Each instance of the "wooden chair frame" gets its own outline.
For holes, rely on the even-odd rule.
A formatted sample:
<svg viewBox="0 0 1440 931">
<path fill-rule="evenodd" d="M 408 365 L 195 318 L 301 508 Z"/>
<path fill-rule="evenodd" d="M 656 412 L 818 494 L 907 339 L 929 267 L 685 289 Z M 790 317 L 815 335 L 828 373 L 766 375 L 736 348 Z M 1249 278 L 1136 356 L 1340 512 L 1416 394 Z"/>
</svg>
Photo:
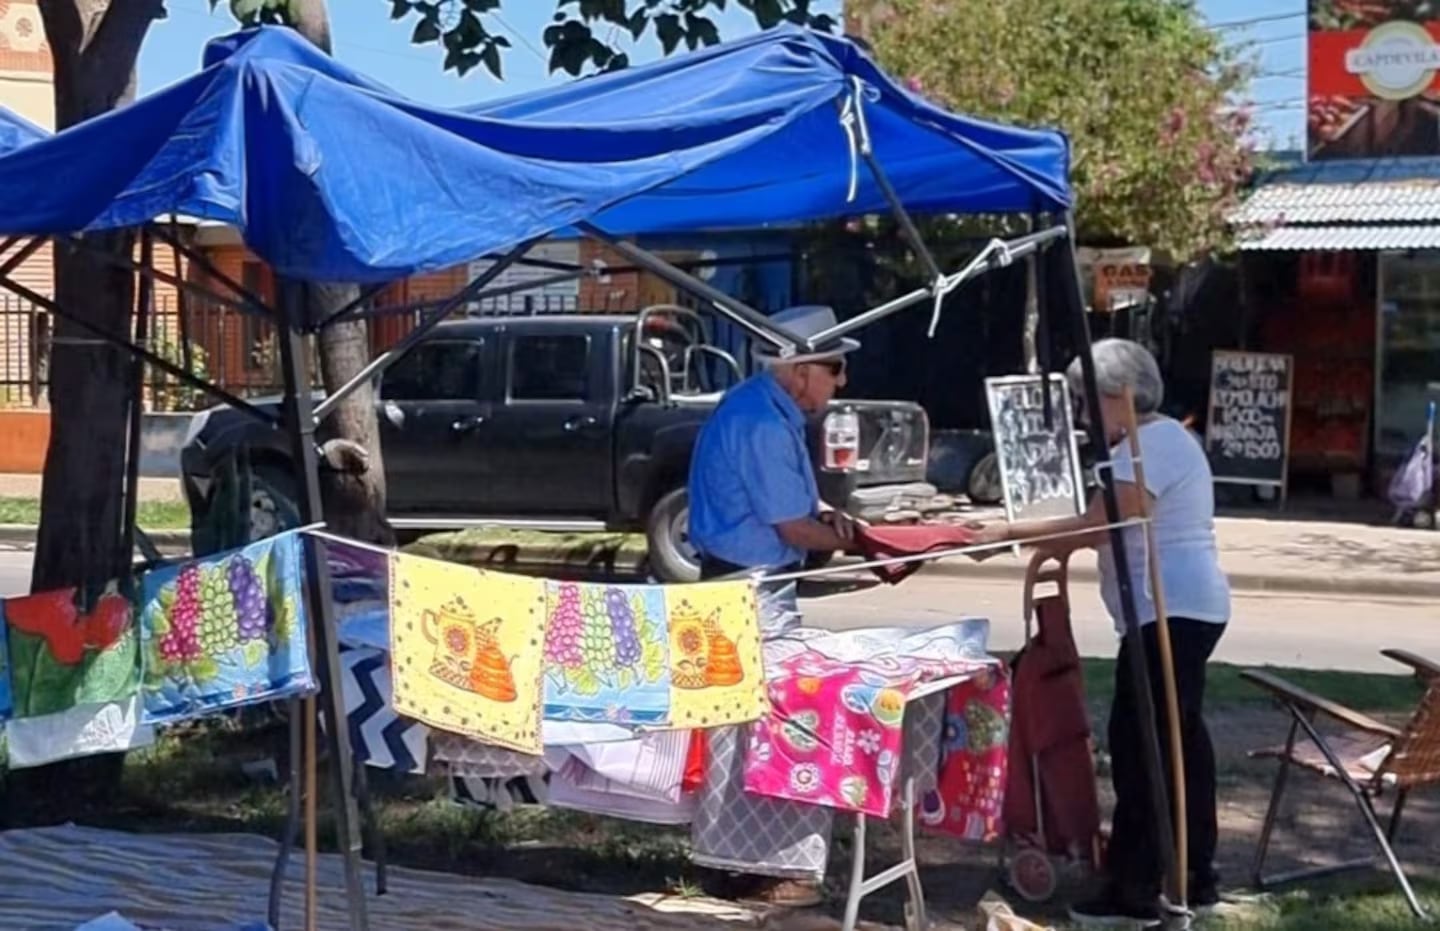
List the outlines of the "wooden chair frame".
<svg viewBox="0 0 1440 931">
<path fill-rule="evenodd" d="M 1267 692 L 1292 718 L 1284 749 L 1257 751 L 1251 757 L 1274 757 L 1280 761 L 1251 873 L 1255 886 L 1262 889 L 1285 883 L 1376 865 L 1374 857 L 1266 876 L 1263 868 L 1292 765 L 1341 782 L 1352 795 L 1380 850 L 1415 915 L 1426 916 L 1392 847 L 1410 791 L 1440 783 L 1440 664 L 1401 650 L 1382 650 L 1382 655 L 1410 667 L 1427 688 L 1413 715 L 1403 728 L 1396 728 L 1297 687 L 1278 677 L 1259 671 L 1243 671 L 1242 677 Z M 1370 773 L 1356 772 L 1357 757 L 1346 758 L 1316 727 L 1316 720 L 1323 715 L 1344 726 L 1350 732 L 1375 739 L 1384 759 Z M 1295 754 L 1301 730 L 1319 751 L 1327 765 L 1320 766 Z M 1388 824 L 1382 826 L 1374 801 L 1387 790 L 1395 793 Z"/>
</svg>

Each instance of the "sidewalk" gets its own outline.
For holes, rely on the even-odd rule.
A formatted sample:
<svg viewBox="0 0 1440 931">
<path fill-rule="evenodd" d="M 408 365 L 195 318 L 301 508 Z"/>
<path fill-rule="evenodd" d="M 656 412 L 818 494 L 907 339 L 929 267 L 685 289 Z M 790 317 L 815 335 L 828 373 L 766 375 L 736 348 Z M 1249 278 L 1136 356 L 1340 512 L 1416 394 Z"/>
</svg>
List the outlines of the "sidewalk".
<svg viewBox="0 0 1440 931">
<path fill-rule="evenodd" d="M 1268 518 L 1223 518 L 1216 521 L 1222 566 L 1236 591 L 1329 595 L 1357 595 L 1371 597 L 1440 598 L 1440 533 L 1356 524 Z M 980 565 L 953 559 L 937 564 L 930 571 L 955 576 L 1021 578 L 1026 562 L 1003 555 Z M 1097 571 L 1095 553 L 1086 551 L 1073 556 L 1070 573 L 1076 579 L 1094 579 Z"/>
<path fill-rule="evenodd" d="M 24 474 L 0 473 L 0 498 L 15 498 L 38 499 L 41 493 L 41 476 L 37 474 Z M 153 478 L 141 477 L 139 481 L 139 501 L 180 502 L 183 496 L 179 480 L 174 478 Z"/>
</svg>

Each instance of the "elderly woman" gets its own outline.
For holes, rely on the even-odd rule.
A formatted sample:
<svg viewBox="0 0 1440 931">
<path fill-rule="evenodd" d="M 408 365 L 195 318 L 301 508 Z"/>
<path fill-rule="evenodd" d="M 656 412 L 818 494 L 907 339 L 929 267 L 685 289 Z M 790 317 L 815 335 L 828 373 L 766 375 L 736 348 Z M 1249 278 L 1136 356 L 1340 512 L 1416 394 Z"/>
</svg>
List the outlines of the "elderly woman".
<svg viewBox="0 0 1440 931">
<path fill-rule="evenodd" d="M 1107 339 L 1092 346 L 1100 397 L 1100 420 L 1109 445 L 1121 518 L 1138 517 L 1143 495 L 1147 496 L 1158 550 L 1178 692 L 1185 769 L 1191 906 L 1206 907 L 1218 902 L 1217 879 L 1213 867 L 1217 832 L 1214 752 L 1202 714 L 1206 665 L 1230 618 L 1229 584 L 1219 565 L 1215 535 L 1213 481 L 1207 458 L 1197 438 L 1178 422 L 1159 413 L 1164 388 L 1156 360 L 1143 346 L 1127 340 Z M 1106 865 L 1107 885 L 1097 900 L 1072 907 L 1072 917 L 1082 925 L 1155 920 L 1161 884 L 1162 858 L 1154 831 L 1130 663 L 1147 662 L 1159 726 L 1165 727 L 1163 683 L 1157 648 L 1156 610 L 1149 583 L 1143 533 L 1138 527 L 1125 529 L 1125 552 L 1142 638 L 1143 658 L 1129 639 L 1121 642 L 1107 734 L 1116 801 Z M 1024 541 L 1066 532 L 1081 532 L 1078 536 L 1041 544 L 1047 551 L 1064 552 L 1083 547 L 1098 548 L 1102 598 L 1119 634 L 1124 634 L 1124 620 L 1115 561 L 1109 542 L 1103 498 L 1096 493 L 1082 517 L 989 525 L 981 531 L 985 542 Z M 1131 390 L 1137 415 L 1145 488 L 1137 484 L 1126 433 L 1125 389 Z M 1078 358 L 1068 372 L 1075 397 L 1084 398 Z"/>
</svg>

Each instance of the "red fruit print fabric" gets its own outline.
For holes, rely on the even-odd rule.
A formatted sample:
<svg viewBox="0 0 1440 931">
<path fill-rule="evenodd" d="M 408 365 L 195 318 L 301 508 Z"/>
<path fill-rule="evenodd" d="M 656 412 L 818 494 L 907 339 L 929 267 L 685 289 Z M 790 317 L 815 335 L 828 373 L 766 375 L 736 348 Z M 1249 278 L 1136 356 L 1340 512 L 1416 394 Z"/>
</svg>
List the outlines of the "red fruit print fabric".
<svg viewBox="0 0 1440 931">
<path fill-rule="evenodd" d="M 87 606 L 76 589 L 63 589 L 0 602 L 9 648 L 11 717 L 22 719 L 61 713 L 83 705 L 102 705 L 134 698 L 139 684 L 138 643 L 131 604 L 112 582 Z"/>
</svg>

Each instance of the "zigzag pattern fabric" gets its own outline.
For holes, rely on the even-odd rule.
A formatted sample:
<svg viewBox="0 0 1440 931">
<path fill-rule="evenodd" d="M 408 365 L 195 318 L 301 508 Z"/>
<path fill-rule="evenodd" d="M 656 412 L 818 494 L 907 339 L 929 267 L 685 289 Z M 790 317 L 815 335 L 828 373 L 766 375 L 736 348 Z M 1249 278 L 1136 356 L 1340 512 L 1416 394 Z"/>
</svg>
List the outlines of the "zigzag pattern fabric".
<svg viewBox="0 0 1440 931">
<path fill-rule="evenodd" d="M 397 715 L 389 703 L 392 687 L 387 654 L 377 650 L 356 648 L 341 651 L 342 675 L 341 684 L 353 752 L 357 760 L 376 768 L 422 775 L 426 769 L 430 730 L 428 726 Z"/>
</svg>

